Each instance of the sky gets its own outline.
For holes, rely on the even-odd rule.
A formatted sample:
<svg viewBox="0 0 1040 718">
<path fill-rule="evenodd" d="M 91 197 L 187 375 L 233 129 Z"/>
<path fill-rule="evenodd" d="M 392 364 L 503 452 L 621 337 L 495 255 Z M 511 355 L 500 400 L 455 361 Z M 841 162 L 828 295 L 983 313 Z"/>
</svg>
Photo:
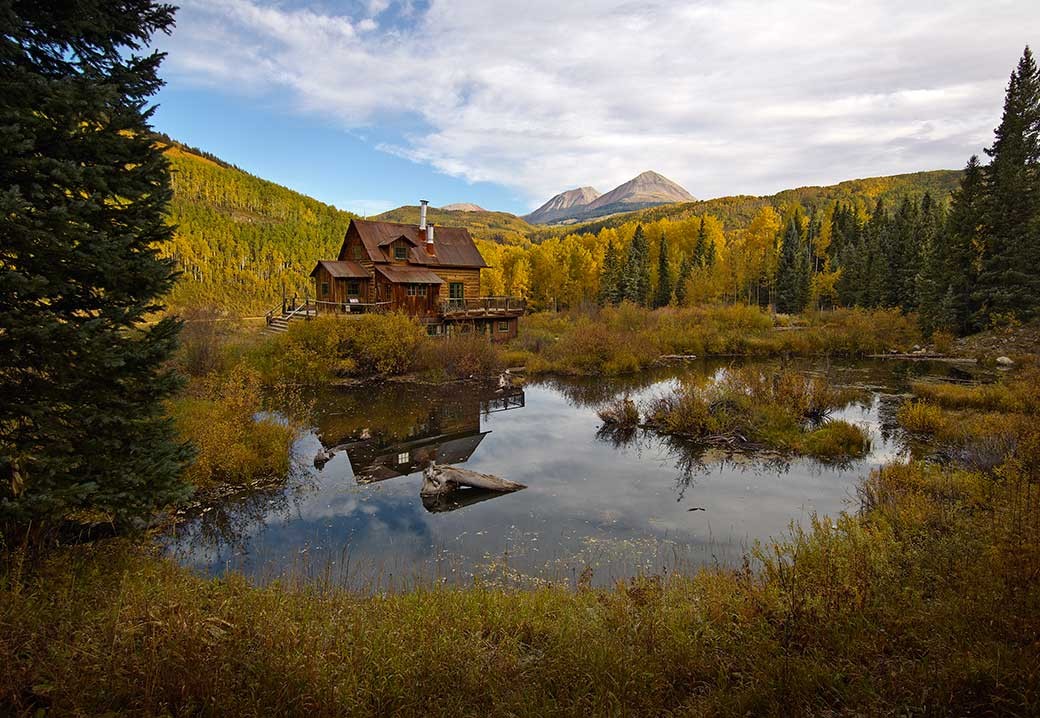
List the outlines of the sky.
<svg viewBox="0 0 1040 718">
<path fill-rule="evenodd" d="M 1035 0 L 886 0 L 859 2 L 720 0 L 712 2 L 509 0 L 178 0 L 177 29 L 155 45 L 168 53 L 162 72 L 167 84 L 157 97 L 156 129 L 270 180 L 364 216 L 427 198 L 435 207 L 462 201 L 522 215 L 564 189 L 590 185 L 604 192 L 648 169 L 659 171 L 702 199 L 735 194 L 770 194 L 787 188 L 914 171 L 959 168 L 991 142 L 1009 75 L 1027 43 L 1040 44 L 1040 13 Z"/>
</svg>

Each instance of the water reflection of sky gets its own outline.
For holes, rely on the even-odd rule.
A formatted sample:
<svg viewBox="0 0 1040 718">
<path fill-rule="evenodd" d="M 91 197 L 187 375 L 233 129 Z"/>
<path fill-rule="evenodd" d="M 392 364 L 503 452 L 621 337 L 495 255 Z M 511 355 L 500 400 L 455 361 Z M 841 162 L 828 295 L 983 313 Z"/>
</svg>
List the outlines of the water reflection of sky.
<svg viewBox="0 0 1040 718">
<path fill-rule="evenodd" d="M 692 456 L 680 443 L 639 432 L 629 441 L 616 443 L 596 434 L 601 427 L 594 406 L 619 392 L 645 399 L 665 390 L 676 374 L 665 372 L 619 383 L 541 381 L 525 386 L 522 408 L 474 415 L 467 431 L 487 432 L 462 466 L 526 484 L 529 488 L 451 511 L 431 513 L 419 499 L 420 472 L 358 486 L 349 460 L 365 445 L 365 461 L 420 436 L 458 436 L 460 413 L 474 412 L 475 402 L 462 400 L 460 390 L 367 391 L 363 398 L 343 397 L 322 402 L 327 414 L 295 444 L 298 469 L 285 491 L 249 497 L 239 506 L 224 507 L 183 525 L 168 549 L 185 563 L 212 574 L 235 568 L 263 580 L 287 574 L 323 576 L 361 588 L 407 585 L 411 579 L 459 581 L 475 576 L 507 579 L 517 574 L 570 582 L 588 565 L 599 583 L 640 572 L 690 570 L 705 564 L 737 565 L 752 542 L 778 536 L 814 513 L 831 516 L 852 507 L 858 478 L 901 453 L 890 419 L 896 403 L 881 389 L 836 414 L 869 429 L 873 446 L 867 459 L 846 467 L 825 466 L 810 460 L 770 461 L 711 453 Z M 356 447 L 338 452 L 319 471 L 310 464 L 324 443 Z M 895 389 L 902 379 L 889 371 L 870 380 Z M 388 426 L 367 426 L 363 407 L 370 407 Z M 718 366 L 701 366 L 687 371 L 712 372 Z M 439 407 L 427 418 L 424 406 Z M 409 417 L 395 427 L 393 417 Z"/>
</svg>

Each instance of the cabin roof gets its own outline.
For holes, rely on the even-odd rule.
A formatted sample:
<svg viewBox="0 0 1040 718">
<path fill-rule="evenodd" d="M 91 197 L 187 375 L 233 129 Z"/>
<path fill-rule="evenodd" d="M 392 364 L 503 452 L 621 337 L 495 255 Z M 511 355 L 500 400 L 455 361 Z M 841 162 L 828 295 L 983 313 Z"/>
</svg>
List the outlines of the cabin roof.
<svg viewBox="0 0 1040 718">
<path fill-rule="evenodd" d="M 416 239 L 405 234 L 401 234 L 395 237 L 391 236 L 381 240 L 378 246 L 382 247 L 387 246 L 398 240 L 402 240 L 414 246 L 419 245 Z"/>
<path fill-rule="evenodd" d="M 309 276 L 313 277 L 318 272 L 319 268 L 324 267 L 333 278 L 351 278 L 366 279 L 370 278 L 369 273 L 358 262 L 346 260 L 319 260 Z"/>
<path fill-rule="evenodd" d="M 403 237 L 416 248 L 410 252 L 410 263 L 428 266 L 443 266 L 477 268 L 488 267 L 466 228 L 437 226 L 434 233 L 434 254 L 429 254 L 425 248 L 426 233 L 416 225 L 369 220 L 353 219 L 350 225 L 356 230 L 372 262 L 384 263 L 389 261 L 381 248 Z M 339 256 L 344 256 L 342 248 Z"/>
<path fill-rule="evenodd" d="M 445 284 L 443 280 L 432 271 L 423 267 L 400 265 L 380 265 L 374 268 L 388 280 L 393 283 L 432 284 Z"/>
</svg>

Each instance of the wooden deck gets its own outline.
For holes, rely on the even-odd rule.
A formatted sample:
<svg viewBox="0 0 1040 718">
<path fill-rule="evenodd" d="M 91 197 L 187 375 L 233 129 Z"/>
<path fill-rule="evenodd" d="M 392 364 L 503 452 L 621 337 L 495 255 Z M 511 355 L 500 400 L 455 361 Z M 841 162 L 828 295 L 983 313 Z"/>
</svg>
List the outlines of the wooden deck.
<svg viewBox="0 0 1040 718">
<path fill-rule="evenodd" d="M 276 332 L 286 331 L 289 321 L 312 319 L 320 315 L 333 314 L 348 316 L 394 311 L 393 302 L 362 303 L 317 301 L 307 298 L 301 302 L 296 300 L 286 301 L 268 311 L 265 316 L 268 330 Z M 438 313 L 431 315 L 417 315 L 428 321 L 478 319 L 505 319 L 519 317 L 526 311 L 526 301 L 511 297 L 481 297 L 475 298 L 441 300 L 436 306 Z"/>
<path fill-rule="evenodd" d="M 441 315 L 447 319 L 484 318 L 501 318 L 518 317 L 522 315 L 526 308 L 526 301 L 511 297 L 481 297 L 479 298 L 457 299 L 447 299 L 441 301 Z"/>
</svg>

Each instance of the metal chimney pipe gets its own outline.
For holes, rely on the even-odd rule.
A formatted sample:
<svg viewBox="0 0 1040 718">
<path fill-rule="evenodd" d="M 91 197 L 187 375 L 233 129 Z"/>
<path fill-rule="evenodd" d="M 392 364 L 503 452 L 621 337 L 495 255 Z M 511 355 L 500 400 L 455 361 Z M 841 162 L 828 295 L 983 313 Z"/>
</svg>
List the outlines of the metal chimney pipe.
<svg viewBox="0 0 1040 718">
<path fill-rule="evenodd" d="M 424 200 L 420 200 L 420 222 L 419 226 L 420 230 L 427 230 L 427 212 L 428 200 L 422 199 Z"/>
<path fill-rule="evenodd" d="M 425 248 L 428 254 L 432 255 L 435 253 L 434 236 L 434 225 L 431 223 L 426 226 L 426 239 Z"/>
</svg>

